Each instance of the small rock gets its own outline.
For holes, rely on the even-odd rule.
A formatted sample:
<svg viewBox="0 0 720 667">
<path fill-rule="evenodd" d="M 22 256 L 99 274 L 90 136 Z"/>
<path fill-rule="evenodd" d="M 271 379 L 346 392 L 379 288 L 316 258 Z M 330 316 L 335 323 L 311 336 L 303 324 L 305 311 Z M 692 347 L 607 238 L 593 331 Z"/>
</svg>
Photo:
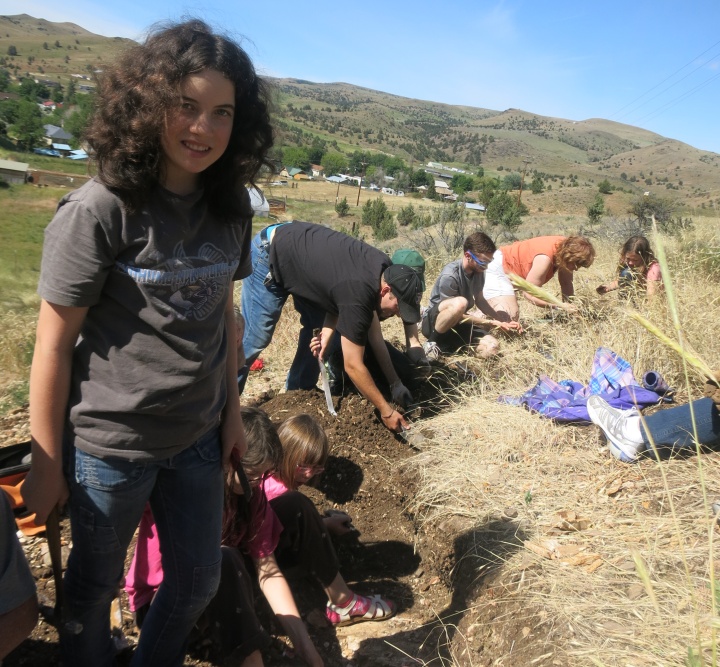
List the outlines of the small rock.
<svg viewBox="0 0 720 667">
<path fill-rule="evenodd" d="M 507 518 L 512 519 L 516 518 L 518 515 L 518 510 L 514 507 L 508 507 L 503 510 L 503 516 Z"/>
<path fill-rule="evenodd" d="M 628 589 L 627 597 L 631 600 L 635 600 L 643 596 L 645 592 L 645 589 L 643 585 L 639 583 L 636 583 L 631 585 Z"/>
</svg>

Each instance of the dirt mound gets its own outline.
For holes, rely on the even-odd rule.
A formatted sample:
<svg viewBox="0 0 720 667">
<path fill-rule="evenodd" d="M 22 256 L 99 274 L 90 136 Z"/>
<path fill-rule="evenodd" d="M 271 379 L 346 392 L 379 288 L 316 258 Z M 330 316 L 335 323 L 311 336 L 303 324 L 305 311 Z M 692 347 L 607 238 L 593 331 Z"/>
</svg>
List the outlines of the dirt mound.
<svg viewBox="0 0 720 667">
<path fill-rule="evenodd" d="M 321 511 L 335 507 L 351 514 L 357 532 L 336 541 L 342 573 L 353 590 L 363 594 L 381 594 L 395 601 L 398 615 L 383 623 L 364 623 L 340 629 L 331 628 L 324 620 L 325 595 L 319 585 L 297 573 L 289 576 L 299 608 L 327 665 L 399 666 L 454 659 L 456 664 L 484 664 L 483 647 L 498 641 L 498 628 L 488 631 L 494 611 L 491 604 L 479 610 L 475 599 L 485 577 L 498 561 L 497 554 L 519 543 L 512 524 L 501 523 L 478 534 L 459 516 L 438 525 L 420 525 L 406 510 L 416 486 L 402 463 L 415 453 L 410 445 L 383 427 L 369 402 L 354 393 L 335 399 L 338 418 L 329 415 L 321 391 L 283 393 L 259 404 L 276 423 L 296 414 L 309 413 L 318 419 L 328 433 L 332 452 L 318 487 L 304 489 Z M 42 620 L 29 639 L 3 663 L 9 667 L 32 664 L 59 665 L 57 634 L 52 625 Z M 53 605 L 54 590 L 44 538 L 32 538 L 23 544 L 36 577 L 41 603 Z M 416 393 L 427 414 L 441 410 L 448 402 L 447 388 L 468 371 L 452 368 L 421 385 Z M 194 647 L 185 663 L 202 667 L 219 664 L 205 647 Z M 289 665 L 302 663 L 283 654 L 283 643 L 279 640 L 266 658 L 266 665 Z M 488 558 L 486 563 L 463 561 L 471 543 L 476 554 L 478 539 L 484 542 Z M 137 637 L 129 611 L 123 614 L 123 632 L 133 642 Z M 521 627 L 509 622 L 502 635 L 517 633 L 522 642 Z M 61 521 L 65 545 L 69 543 L 68 520 Z M 415 422 L 414 430 L 421 431 L 421 422 Z M 278 630 L 267 615 L 271 629 Z M 429 445 L 432 433 L 425 433 Z"/>
</svg>

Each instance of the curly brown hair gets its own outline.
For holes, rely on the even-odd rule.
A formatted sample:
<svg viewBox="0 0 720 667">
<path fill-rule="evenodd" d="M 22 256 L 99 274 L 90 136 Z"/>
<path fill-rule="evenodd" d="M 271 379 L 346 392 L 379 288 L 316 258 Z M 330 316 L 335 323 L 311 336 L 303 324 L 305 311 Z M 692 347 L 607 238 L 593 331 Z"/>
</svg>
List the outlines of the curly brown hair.
<svg viewBox="0 0 720 667">
<path fill-rule="evenodd" d="M 190 20 L 163 28 L 151 34 L 144 43 L 131 47 L 99 76 L 94 114 L 84 135 L 97 161 L 98 178 L 118 195 L 130 212 L 139 212 L 161 180 L 163 167 L 161 142 L 168 112 L 179 103 L 182 79 L 207 69 L 217 70 L 235 85 L 235 110 L 230 141 L 223 155 L 201 174 L 205 200 L 212 213 L 228 221 L 239 214 L 247 214 L 247 198 L 238 190 L 247 183 L 253 183 L 263 165 L 273 168 L 266 155 L 274 143 L 269 113 L 269 93 L 266 83 L 258 76 L 246 52 L 230 38 L 216 34 L 202 21 Z"/>
<path fill-rule="evenodd" d="M 576 268 L 587 268 L 591 266 L 594 261 L 595 255 L 595 250 L 591 242 L 586 237 L 580 236 L 570 236 L 559 242 L 556 247 L 555 256 L 555 263 L 557 267 L 563 268 L 567 268 L 570 263 L 575 264 Z"/>
</svg>

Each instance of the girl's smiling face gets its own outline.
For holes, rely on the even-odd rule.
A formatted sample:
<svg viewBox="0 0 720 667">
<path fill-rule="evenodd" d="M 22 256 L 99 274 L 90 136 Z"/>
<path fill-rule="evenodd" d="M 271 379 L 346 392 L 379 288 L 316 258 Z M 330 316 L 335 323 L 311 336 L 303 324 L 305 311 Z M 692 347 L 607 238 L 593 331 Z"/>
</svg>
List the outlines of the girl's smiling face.
<svg viewBox="0 0 720 667">
<path fill-rule="evenodd" d="M 163 174 L 162 185 L 179 196 L 189 194 L 198 188 L 198 175 L 219 159 L 227 148 L 232 132 L 235 107 L 235 88 L 233 83 L 216 70 L 208 69 L 188 76 L 181 83 L 181 99 L 178 107 L 169 111 L 161 143 L 163 151 Z"/>
</svg>

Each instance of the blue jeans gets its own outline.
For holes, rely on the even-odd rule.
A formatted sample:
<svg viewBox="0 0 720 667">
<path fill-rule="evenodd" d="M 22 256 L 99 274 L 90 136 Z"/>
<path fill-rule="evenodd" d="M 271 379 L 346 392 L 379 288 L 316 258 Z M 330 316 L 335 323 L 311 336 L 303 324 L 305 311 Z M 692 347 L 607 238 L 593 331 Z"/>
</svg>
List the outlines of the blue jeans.
<svg viewBox="0 0 720 667">
<path fill-rule="evenodd" d="M 114 653 L 109 624 L 110 605 L 121 584 L 127 548 L 136 529 L 146 503 L 150 502 L 160 539 L 164 579 L 145 618 L 138 646 L 132 661 L 133 666 L 179 666 L 183 664 L 189 632 L 217 590 L 220 576 L 221 554 L 220 550 L 223 490 L 219 429 L 214 427 L 190 447 L 174 457 L 156 462 L 135 462 L 110 457 L 102 459 L 75 449 L 70 438 L 65 447 L 70 495 L 69 503 L 73 544 L 64 581 L 66 603 L 61 642 L 64 664 L 76 667 L 102 667 L 113 664 Z"/>
<path fill-rule="evenodd" d="M 271 341 L 276 326 L 288 297 L 290 293 L 275 282 L 270 275 L 269 257 L 270 243 L 262 238 L 259 232 L 254 238 L 251 245 L 252 274 L 243 280 L 241 296 L 241 309 L 245 324 L 243 343 L 246 360 L 245 367 L 239 372 L 238 383 L 240 394 L 244 388 L 249 368 Z M 310 389 L 316 386 L 319 374 L 318 360 L 312 355 L 309 347 L 313 329 L 322 327 L 326 312 L 302 298 L 294 297 L 295 308 L 299 312 L 302 329 L 299 336 L 297 350 L 287 377 L 286 388 L 290 390 L 297 389 Z"/>
<path fill-rule="evenodd" d="M 657 448 L 695 448 L 695 442 L 691 412 L 691 406 L 694 413 L 699 445 L 712 445 L 720 441 L 720 413 L 711 398 L 703 398 L 693 402 L 657 412 L 645 418 L 645 424 L 640 426 L 643 440 L 648 450 L 652 449 L 649 435 Z"/>
</svg>

